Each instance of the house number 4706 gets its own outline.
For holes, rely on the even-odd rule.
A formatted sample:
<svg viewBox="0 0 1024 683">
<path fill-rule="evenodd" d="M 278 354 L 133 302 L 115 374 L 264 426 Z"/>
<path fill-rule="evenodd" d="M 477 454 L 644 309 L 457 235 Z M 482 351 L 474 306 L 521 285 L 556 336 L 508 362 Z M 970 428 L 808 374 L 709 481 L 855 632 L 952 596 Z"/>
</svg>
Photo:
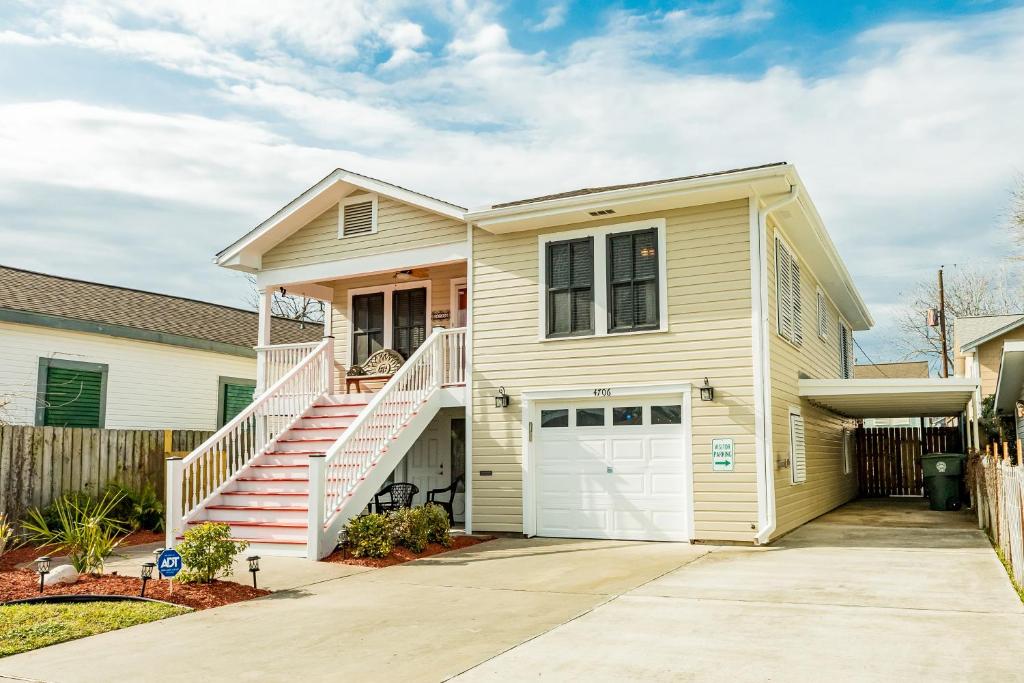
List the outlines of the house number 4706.
<svg viewBox="0 0 1024 683">
<path fill-rule="evenodd" d="M 612 397 L 612 390 L 609 388 L 595 388 L 593 391 L 593 395 L 596 397 Z"/>
</svg>

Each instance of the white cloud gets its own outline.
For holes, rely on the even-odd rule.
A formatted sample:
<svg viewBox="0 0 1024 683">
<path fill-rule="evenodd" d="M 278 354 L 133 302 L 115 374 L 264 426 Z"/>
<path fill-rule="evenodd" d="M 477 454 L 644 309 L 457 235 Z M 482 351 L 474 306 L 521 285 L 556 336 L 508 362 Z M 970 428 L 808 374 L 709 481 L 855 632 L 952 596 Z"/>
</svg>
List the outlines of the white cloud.
<svg viewBox="0 0 1024 683">
<path fill-rule="evenodd" d="M 569 0 L 563 0 L 558 2 L 554 2 L 545 9 L 542 20 L 530 26 L 531 30 L 539 32 L 549 31 L 562 26 L 565 23 L 568 12 Z"/>
</svg>

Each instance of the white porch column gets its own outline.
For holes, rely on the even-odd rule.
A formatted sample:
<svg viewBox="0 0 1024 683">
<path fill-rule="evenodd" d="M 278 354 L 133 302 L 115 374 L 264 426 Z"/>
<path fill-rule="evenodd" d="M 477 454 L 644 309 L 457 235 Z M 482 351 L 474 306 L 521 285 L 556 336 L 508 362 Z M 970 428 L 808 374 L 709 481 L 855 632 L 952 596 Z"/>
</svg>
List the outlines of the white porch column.
<svg viewBox="0 0 1024 683">
<path fill-rule="evenodd" d="M 271 289 L 259 291 L 258 300 L 258 326 L 257 347 L 269 346 L 270 342 L 270 329 L 272 314 L 272 301 L 273 293 Z M 257 380 L 256 395 L 260 394 L 266 389 L 265 378 L 265 354 L 257 350 Z"/>
</svg>

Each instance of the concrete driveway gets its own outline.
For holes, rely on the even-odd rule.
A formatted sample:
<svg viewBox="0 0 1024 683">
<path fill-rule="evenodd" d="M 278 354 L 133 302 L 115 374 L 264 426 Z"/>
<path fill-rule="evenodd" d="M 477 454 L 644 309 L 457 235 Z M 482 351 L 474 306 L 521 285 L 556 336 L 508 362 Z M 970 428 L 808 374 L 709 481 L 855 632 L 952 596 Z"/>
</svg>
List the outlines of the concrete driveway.
<svg viewBox="0 0 1024 683">
<path fill-rule="evenodd" d="M 380 571 L 340 566 L 335 573 L 268 598 L 127 629 L 0 660 L 0 676 L 43 681 L 181 680 L 248 681 L 391 679 L 437 681 L 461 674 L 460 680 L 780 680 L 854 680 L 903 678 L 907 680 L 1013 680 L 1021 676 L 1015 648 L 997 645 L 1024 628 L 1024 611 L 989 545 L 964 514 L 922 512 L 919 505 L 857 503 L 826 516 L 766 549 L 650 543 L 503 539 L 455 553 Z"/>
</svg>

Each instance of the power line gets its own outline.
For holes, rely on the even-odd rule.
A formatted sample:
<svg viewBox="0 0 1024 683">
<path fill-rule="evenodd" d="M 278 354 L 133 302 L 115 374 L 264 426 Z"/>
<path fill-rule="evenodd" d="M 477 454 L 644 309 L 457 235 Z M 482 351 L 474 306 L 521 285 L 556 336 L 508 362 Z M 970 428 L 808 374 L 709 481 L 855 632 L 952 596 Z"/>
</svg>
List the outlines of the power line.
<svg viewBox="0 0 1024 683">
<path fill-rule="evenodd" d="M 853 340 L 855 345 L 861 352 L 868 361 L 870 365 L 875 367 L 886 379 L 890 377 L 881 369 L 880 365 L 874 362 L 868 355 L 864 350 L 857 340 L 855 336 L 851 334 L 850 335 Z"/>
</svg>

